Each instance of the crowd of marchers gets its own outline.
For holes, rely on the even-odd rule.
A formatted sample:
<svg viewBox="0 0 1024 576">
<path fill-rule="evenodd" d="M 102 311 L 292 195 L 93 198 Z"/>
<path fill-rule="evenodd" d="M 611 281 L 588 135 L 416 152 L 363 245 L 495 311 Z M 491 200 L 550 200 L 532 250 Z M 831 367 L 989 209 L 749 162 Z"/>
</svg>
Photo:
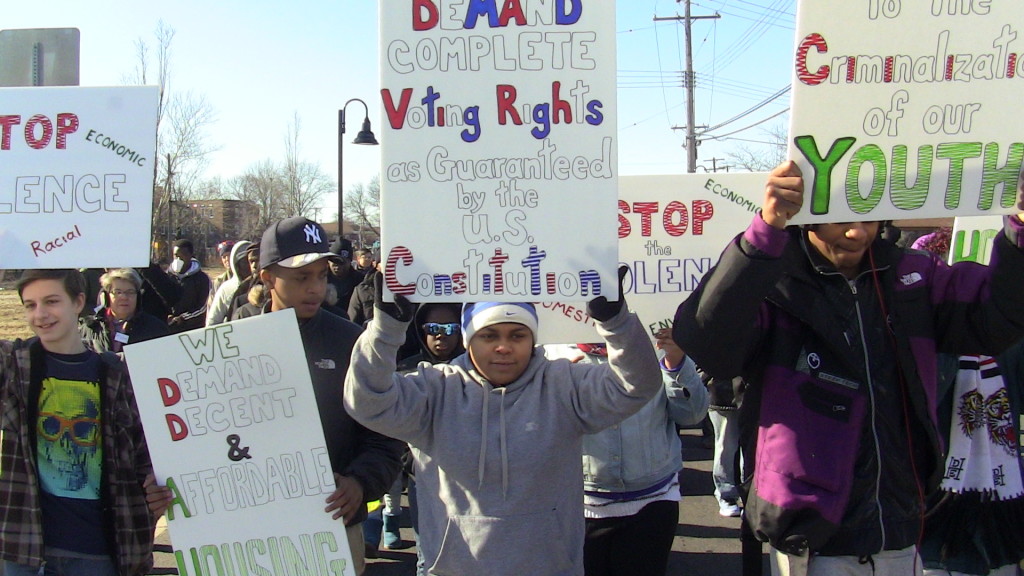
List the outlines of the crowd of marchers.
<svg viewBox="0 0 1024 576">
<path fill-rule="evenodd" d="M 36 575 L 140 576 L 151 571 L 155 524 L 173 502 L 171 490 L 157 483 L 123 352 L 124 346 L 213 325 L 292 309 L 297 321 L 335 482 L 323 508 L 346 532 L 355 574 L 363 574 L 379 547 L 400 548 L 401 496 L 407 493 L 418 553 L 417 574 L 596 576 L 664 576 L 679 518 L 680 429 L 711 420 L 714 438 L 713 479 L 721 516 L 740 517 L 744 575 L 762 574 L 762 543 L 766 543 L 773 575 L 1017 575 L 1024 552 L 1024 417 L 1024 172 L 1018 186 L 1017 208 L 995 240 L 990 264 L 945 263 L 933 236 L 918 249 L 898 246 L 887 222 L 789 224 L 804 207 L 804 180 L 797 165 L 787 162 L 770 173 L 761 208 L 690 297 L 677 306 L 673 327 L 651 336 L 623 298 L 598 297 L 586 304 L 601 341 L 539 347 L 537 309 L 529 302 L 412 303 L 400 295 L 385 299 L 377 254 L 328 237 L 321 225 L 299 216 L 274 222 L 259 239 L 224 241 L 216 248 L 225 272 L 211 280 L 185 238 L 174 243 L 172 262 L 139 269 L 27 270 L 16 283 L 32 338 L 0 342 L 0 549 L 4 576 Z M 370 516 L 367 505 L 378 500 L 383 509 Z"/>
</svg>

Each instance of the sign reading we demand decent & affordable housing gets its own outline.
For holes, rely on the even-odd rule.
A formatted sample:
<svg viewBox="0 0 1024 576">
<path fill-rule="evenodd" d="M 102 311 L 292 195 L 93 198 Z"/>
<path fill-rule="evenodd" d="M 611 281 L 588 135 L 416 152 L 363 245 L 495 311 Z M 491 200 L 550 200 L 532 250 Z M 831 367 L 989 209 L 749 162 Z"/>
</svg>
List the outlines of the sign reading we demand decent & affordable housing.
<svg viewBox="0 0 1024 576">
<path fill-rule="evenodd" d="M 615 3 L 601 0 L 499 1 L 398 0 L 380 3 L 382 106 L 385 120 L 382 135 L 382 257 L 387 290 L 419 301 L 584 301 L 599 295 L 616 296 L 616 203 L 617 193 Z"/>
<path fill-rule="evenodd" d="M 1017 177 L 1024 161 L 1024 121 L 1017 107 L 1024 84 L 1024 3 L 987 0 L 801 0 L 798 7 L 789 156 L 800 164 L 805 180 L 805 207 L 791 223 L 834 222 L 941 217 L 1014 212 Z"/>
<path fill-rule="evenodd" d="M 355 576 L 344 523 L 324 511 L 326 499 L 336 486 L 295 314 L 291 309 L 126 346 L 125 352 L 158 483 L 170 487 L 175 497 L 166 517 L 178 569 L 181 576 L 237 576 L 245 574 L 301 574 L 323 576 Z"/>
<path fill-rule="evenodd" d="M 0 269 L 107 267 L 141 266 L 149 262 L 149 254 L 159 88 L 150 86 L 98 88 L 64 87 L 0 88 Z"/>
</svg>

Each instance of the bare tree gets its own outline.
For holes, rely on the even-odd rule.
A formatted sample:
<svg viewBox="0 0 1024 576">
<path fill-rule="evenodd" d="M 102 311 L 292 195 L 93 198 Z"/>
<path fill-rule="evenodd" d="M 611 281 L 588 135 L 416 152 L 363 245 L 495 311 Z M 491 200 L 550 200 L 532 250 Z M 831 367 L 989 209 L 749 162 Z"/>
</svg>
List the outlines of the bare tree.
<svg viewBox="0 0 1024 576">
<path fill-rule="evenodd" d="M 149 84 L 154 82 L 160 86 L 157 119 L 157 161 L 154 165 L 154 201 L 152 218 L 154 241 L 158 241 L 162 228 L 168 245 L 175 232 L 174 215 L 169 208 L 170 202 L 190 199 L 198 177 L 205 168 L 208 155 L 215 150 L 206 140 L 206 130 L 215 120 L 213 110 L 205 98 L 188 92 L 180 94 L 170 92 L 171 46 L 176 32 L 160 20 L 154 34 L 156 45 L 156 78 L 150 78 L 150 50 L 145 40 L 140 38 L 135 42 L 137 63 L 134 70 L 123 79 L 130 84 Z"/>
<path fill-rule="evenodd" d="M 344 196 L 344 212 L 347 220 L 363 229 L 367 228 L 379 237 L 380 223 L 380 177 L 375 175 L 367 186 L 360 183 L 354 184 Z"/>
<path fill-rule="evenodd" d="M 228 183 L 227 190 L 229 195 L 235 199 L 250 202 L 256 205 L 258 209 L 258 216 L 254 221 L 245 225 L 244 237 L 257 237 L 273 222 L 288 215 L 282 201 L 286 184 L 277 166 L 270 160 L 264 160 L 248 167 L 243 174 L 234 178 Z"/>
<path fill-rule="evenodd" d="M 195 94 L 190 91 L 180 94 L 174 94 L 167 103 L 164 120 L 158 134 L 159 157 L 165 162 L 164 171 L 175 178 L 174 200 L 191 200 L 194 185 L 207 166 L 209 156 L 216 148 L 208 144 L 206 137 L 206 130 L 215 120 L 215 115 L 204 96 Z"/>
<path fill-rule="evenodd" d="M 780 122 L 769 127 L 760 129 L 761 134 L 766 137 L 764 141 L 755 146 L 746 143 L 738 145 L 726 154 L 733 166 L 752 172 L 758 172 L 769 171 L 786 160 L 788 143 L 788 130 L 786 122 Z"/>
<path fill-rule="evenodd" d="M 323 172 L 318 164 L 301 160 L 299 151 L 300 121 L 297 111 L 287 130 L 285 141 L 285 159 L 282 176 L 285 183 L 284 196 L 281 201 L 285 213 L 290 216 L 297 216 L 311 217 L 325 195 L 335 190 L 333 180 Z"/>
</svg>

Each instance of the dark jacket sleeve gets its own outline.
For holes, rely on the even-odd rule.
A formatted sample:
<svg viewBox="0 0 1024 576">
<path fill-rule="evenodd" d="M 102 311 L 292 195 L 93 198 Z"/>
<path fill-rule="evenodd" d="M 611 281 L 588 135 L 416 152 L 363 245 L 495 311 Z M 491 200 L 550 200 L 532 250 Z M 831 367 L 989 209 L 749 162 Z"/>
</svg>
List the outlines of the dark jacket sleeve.
<svg viewBox="0 0 1024 576">
<path fill-rule="evenodd" d="M 182 289 L 182 295 L 179 301 L 173 306 L 173 313 L 176 315 L 186 315 L 190 317 L 201 311 L 205 316 L 205 310 L 208 299 L 210 288 L 210 281 L 205 272 L 199 271 L 193 275 L 185 278 L 181 283 Z"/>
<path fill-rule="evenodd" d="M 364 489 L 364 500 L 369 501 L 378 500 L 388 491 L 401 472 L 402 464 L 402 454 L 405 449 L 405 443 L 372 431 L 357 423 L 356 428 L 356 441 L 357 449 L 355 457 L 342 474 L 356 478 Z"/>
<path fill-rule="evenodd" d="M 140 305 L 149 313 L 162 319 L 166 318 L 174 304 L 181 298 L 182 292 L 181 286 L 170 277 L 156 263 L 152 263 L 146 268 L 137 269 L 144 281 L 145 292 L 140 300 Z"/>
<path fill-rule="evenodd" d="M 1007 218 L 1004 230 L 994 239 L 992 256 L 988 267 L 971 262 L 960 262 L 950 267 L 940 264 L 935 271 L 931 297 L 936 310 L 935 316 L 938 351 L 956 354 L 983 354 L 995 356 L 1014 344 L 1024 335 L 1024 288 L 1021 283 L 1024 273 L 1024 226 L 1015 215 Z"/>
<path fill-rule="evenodd" d="M 348 309 L 348 317 L 354 323 L 360 326 L 365 326 L 368 321 L 372 319 L 373 295 L 372 289 L 367 289 L 365 283 L 361 283 L 354 291 Z"/>
<path fill-rule="evenodd" d="M 681 304 L 676 313 L 673 329 L 673 339 L 706 372 L 715 378 L 730 379 L 741 374 L 743 367 L 753 356 L 759 347 L 762 303 L 785 271 L 787 264 L 783 256 L 786 247 L 791 240 L 789 232 L 769 227 L 758 214 L 745 232 L 734 239 L 723 252 L 718 263 L 704 278 L 695 292 Z"/>
</svg>

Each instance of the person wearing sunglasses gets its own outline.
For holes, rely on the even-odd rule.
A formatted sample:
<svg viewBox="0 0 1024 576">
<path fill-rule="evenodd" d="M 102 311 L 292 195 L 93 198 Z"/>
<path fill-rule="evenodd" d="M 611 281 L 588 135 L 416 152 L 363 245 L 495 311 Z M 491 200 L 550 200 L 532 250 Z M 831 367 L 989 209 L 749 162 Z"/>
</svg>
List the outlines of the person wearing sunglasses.
<svg viewBox="0 0 1024 576">
<path fill-rule="evenodd" d="M 398 362 L 397 373 L 413 373 L 422 361 L 434 365 L 447 363 L 465 352 L 462 342 L 459 305 L 448 303 L 425 303 L 418 306 L 412 326 L 416 330 L 409 330 L 409 334 L 415 334 L 421 351 Z M 408 449 L 403 456 L 403 477 L 398 479 L 383 499 L 384 503 L 379 519 L 371 515 L 367 522 L 366 542 L 375 548 L 382 538 L 386 549 L 400 549 L 403 545 L 400 535 L 400 519 L 401 513 L 400 500 L 403 484 L 407 484 L 414 532 L 418 532 L 417 520 L 418 516 L 416 487 L 411 454 Z M 422 556 L 418 554 L 418 565 L 422 566 Z M 374 523 L 371 519 L 382 523 L 382 527 Z"/>
<path fill-rule="evenodd" d="M 128 372 L 116 355 L 106 352 L 101 354 L 86 347 L 78 331 L 78 315 L 85 303 L 85 281 L 77 270 L 27 270 L 16 285 L 26 320 L 35 336 L 27 340 L 0 340 L 0 477 L 0 558 L 5 576 L 23 576 L 41 574 L 53 575 L 142 576 L 151 570 L 155 524 L 170 503 L 170 490 L 156 483 Z M 108 283 L 106 290 L 137 291 L 121 275 L 121 284 Z"/>
<path fill-rule="evenodd" d="M 80 320 L 79 331 L 87 346 L 98 352 L 109 351 L 120 353 L 124 345 L 140 342 L 168 335 L 171 331 L 164 321 L 145 312 L 140 308 L 139 303 L 142 293 L 142 277 L 132 268 L 121 268 L 108 271 L 100 278 L 102 307 L 93 314 Z"/>
<path fill-rule="evenodd" d="M 417 309 L 413 325 L 416 329 L 417 339 L 420 349 L 419 353 L 399 361 L 397 370 L 404 373 L 413 371 L 420 362 L 428 362 L 432 364 L 447 363 L 465 351 L 462 342 L 459 305 L 444 303 L 427 303 L 420 305 Z"/>
</svg>

